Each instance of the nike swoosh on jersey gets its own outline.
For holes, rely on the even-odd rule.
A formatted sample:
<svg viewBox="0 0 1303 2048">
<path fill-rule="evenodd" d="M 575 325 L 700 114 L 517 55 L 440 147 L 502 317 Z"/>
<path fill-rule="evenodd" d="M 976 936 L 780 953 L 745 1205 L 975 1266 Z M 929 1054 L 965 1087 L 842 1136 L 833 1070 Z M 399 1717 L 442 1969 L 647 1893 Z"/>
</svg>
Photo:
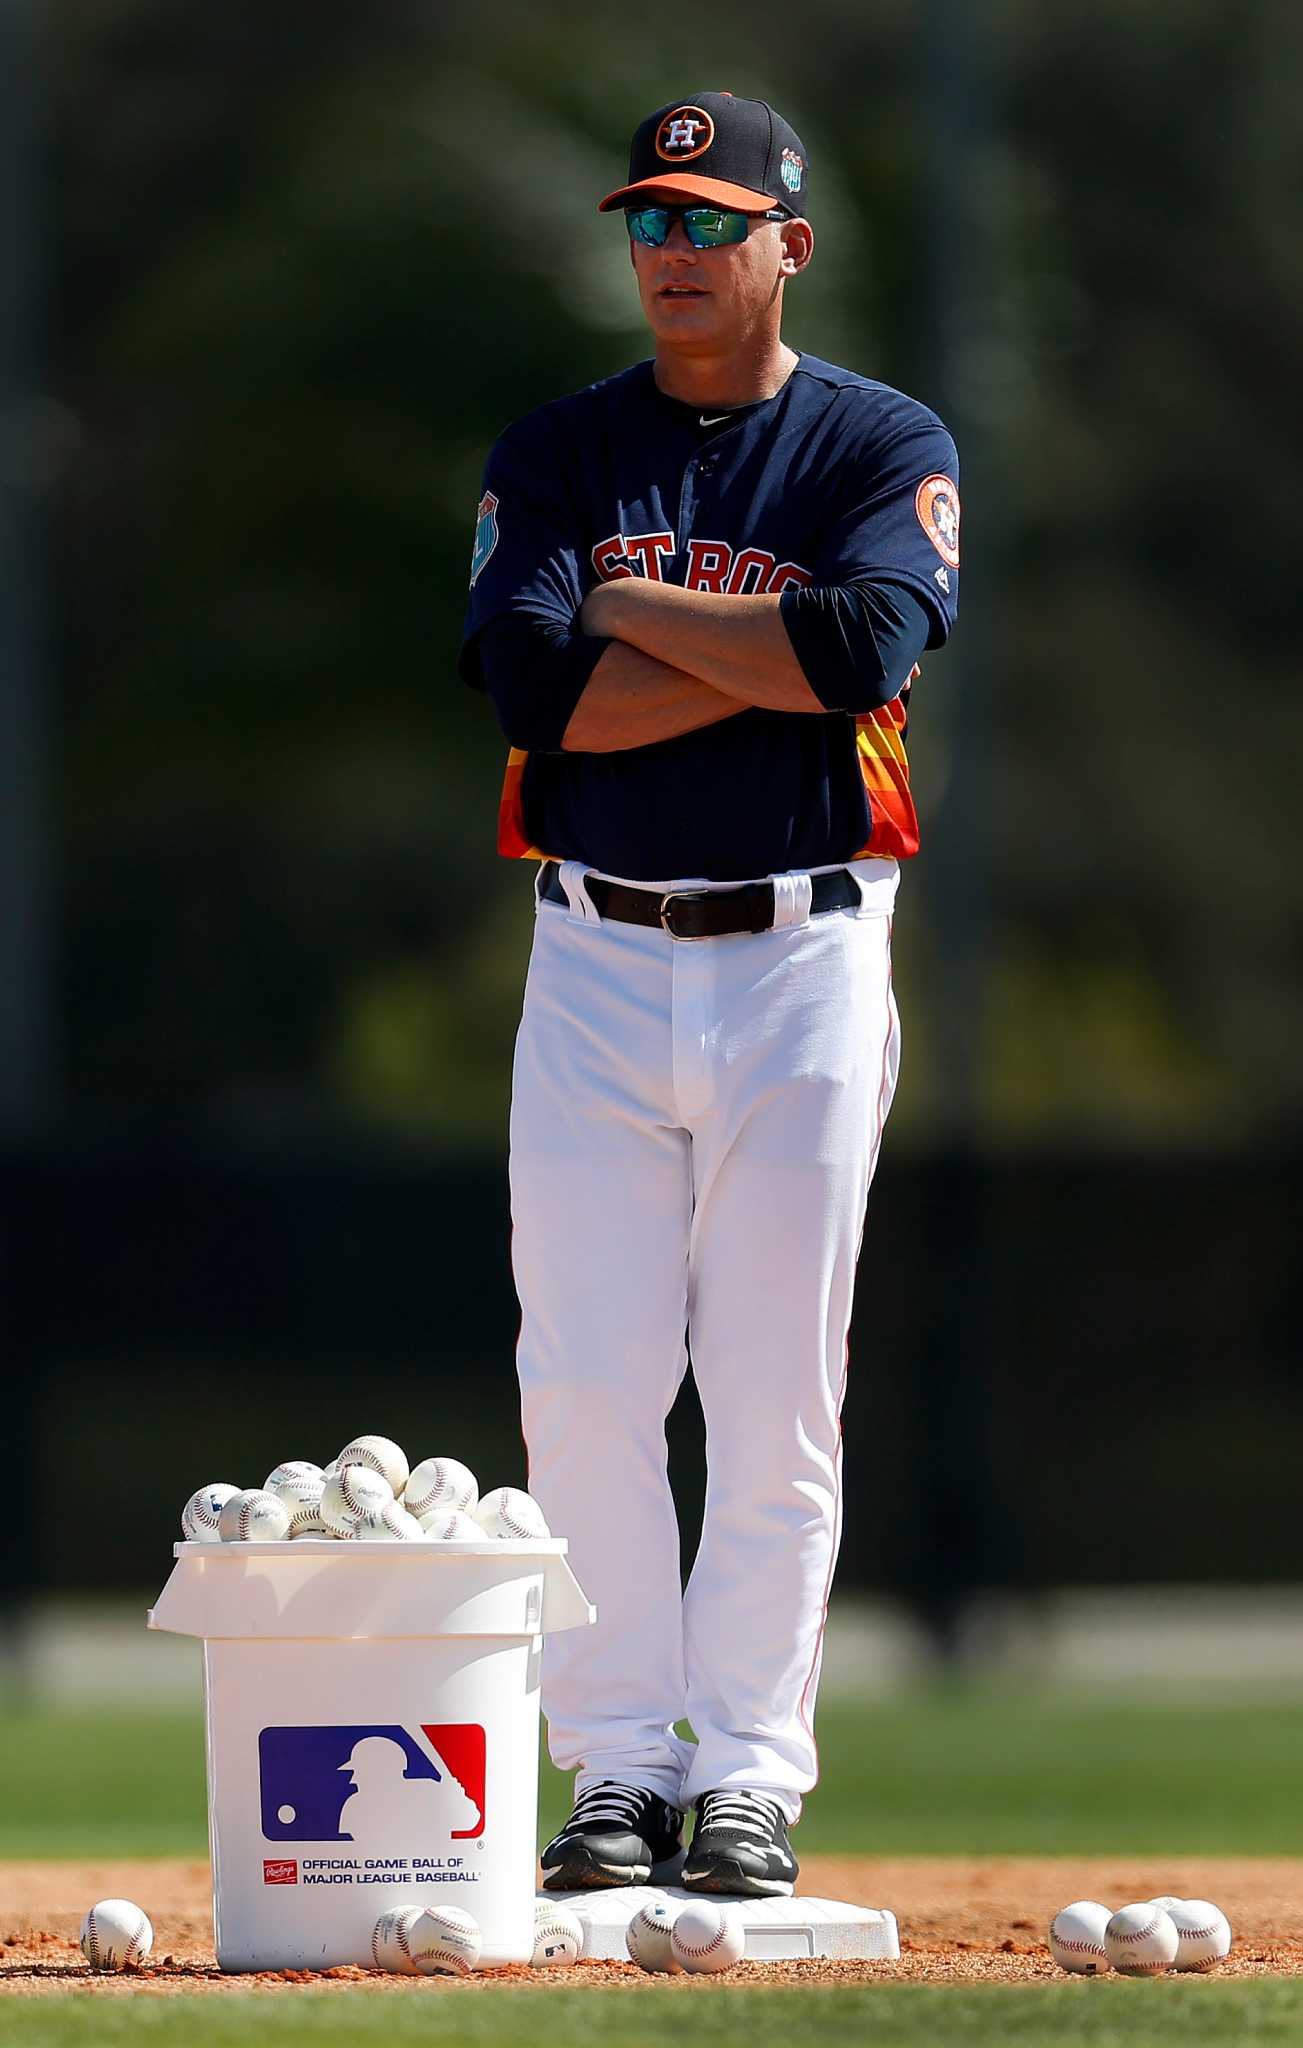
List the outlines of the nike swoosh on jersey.
<svg viewBox="0 0 1303 2048">
<path fill-rule="evenodd" d="M 707 416 L 703 415 L 699 416 L 699 422 L 702 426 L 706 426 L 717 423 L 730 417 L 729 413 L 713 416 Z"/>
</svg>

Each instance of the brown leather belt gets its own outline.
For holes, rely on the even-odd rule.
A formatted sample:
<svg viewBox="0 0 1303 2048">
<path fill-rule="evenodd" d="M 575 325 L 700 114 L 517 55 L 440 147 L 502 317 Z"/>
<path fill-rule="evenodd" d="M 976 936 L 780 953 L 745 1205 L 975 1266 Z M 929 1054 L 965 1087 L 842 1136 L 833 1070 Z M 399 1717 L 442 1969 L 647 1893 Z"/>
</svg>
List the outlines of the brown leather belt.
<svg viewBox="0 0 1303 2048">
<path fill-rule="evenodd" d="M 675 940 L 694 940 L 771 930 L 775 922 L 775 891 L 771 880 L 712 890 L 678 890 L 665 893 L 613 882 L 587 873 L 584 886 L 601 918 L 664 929 Z M 811 915 L 861 904 L 860 885 L 845 868 L 812 877 Z M 539 888 L 540 899 L 565 906 L 569 903 L 555 861 L 542 864 Z"/>
</svg>

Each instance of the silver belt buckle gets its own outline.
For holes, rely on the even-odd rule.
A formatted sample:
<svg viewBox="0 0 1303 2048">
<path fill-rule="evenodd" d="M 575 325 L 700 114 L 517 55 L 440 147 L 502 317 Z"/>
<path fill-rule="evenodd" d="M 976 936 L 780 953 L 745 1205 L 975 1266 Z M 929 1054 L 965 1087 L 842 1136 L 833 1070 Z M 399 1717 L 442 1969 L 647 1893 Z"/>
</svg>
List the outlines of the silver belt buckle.
<svg viewBox="0 0 1303 2048">
<path fill-rule="evenodd" d="M 659 909 L 659 918 L 662 929 L 677 943 L 699 942 L 709 939 L 712 935 L 707 933 L 691 934 L 677 932 L 670 921 L 669 906 L 678 901 L 704 900 L 716 892 L 704 890 L 690 891 L 672 891 L 661 897 Z"/>
</svg>

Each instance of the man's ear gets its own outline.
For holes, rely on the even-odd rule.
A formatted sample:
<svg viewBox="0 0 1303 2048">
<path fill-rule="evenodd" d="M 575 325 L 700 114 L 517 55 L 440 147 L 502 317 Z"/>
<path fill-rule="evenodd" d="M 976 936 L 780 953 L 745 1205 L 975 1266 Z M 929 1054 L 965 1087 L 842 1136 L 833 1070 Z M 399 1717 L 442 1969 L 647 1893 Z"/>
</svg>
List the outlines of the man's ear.
<svg viewBox="0 0 1303 2048">
<path fill-rule="evenodd" d="M 780 263 L 780 276 L 793 277 L 809 265 L 814 249 L 814 234 L 809 222 L 802 217 L 782 224 L 780 228 L 780 240 L 782 251 Z"/>
</svg>

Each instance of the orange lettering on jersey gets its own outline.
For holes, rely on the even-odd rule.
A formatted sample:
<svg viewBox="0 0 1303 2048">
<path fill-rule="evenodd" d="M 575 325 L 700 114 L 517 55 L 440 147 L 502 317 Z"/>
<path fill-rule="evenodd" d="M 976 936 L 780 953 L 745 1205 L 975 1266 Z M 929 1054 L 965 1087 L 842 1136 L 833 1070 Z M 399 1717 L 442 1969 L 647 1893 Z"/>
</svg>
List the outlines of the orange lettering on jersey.
<svg viewBox="0 0 1303 2048">
<path fill-rule="evenodd" d="M 624 577 L 632 577 L 635 573 L 628 562 L 623 534 L 617 533 L 593 546 L 591 560 L 595 573 L 602 582 Z"/>
<path fill-rule="evenodd" d="M 732 560 L 732 547 L 725 542 L 694 538 L 689 540 L 685 587 L 690 590 L 724 594 L 727 576 Z"/>
<path fill-rule="evenodd" d="M 646 580 L 663 581 L 662 559 L 673 556 L 675 551 L 674 536 L 668 532 L 655 532 L 650 534 L 626 536 L 625 547 L 629 556 L 640 565 L 641 573 Z"/>
<path fill-rule="evenodd" d="M 727 585 L 727 594 L 754 594 L 765 588 L 767 579 L 776 567 L 775 557 L 767 551 L 757 548 L 745 548 L 736 556 Z"/>
<path fill-rule="evenodd" d="M 814 582 L 811 573 L 798 564 L 788 560 L 776 567 L 766 586 L 767 593 L 778 593 L 788 586 L 806 586 Z"/>
</svg>

